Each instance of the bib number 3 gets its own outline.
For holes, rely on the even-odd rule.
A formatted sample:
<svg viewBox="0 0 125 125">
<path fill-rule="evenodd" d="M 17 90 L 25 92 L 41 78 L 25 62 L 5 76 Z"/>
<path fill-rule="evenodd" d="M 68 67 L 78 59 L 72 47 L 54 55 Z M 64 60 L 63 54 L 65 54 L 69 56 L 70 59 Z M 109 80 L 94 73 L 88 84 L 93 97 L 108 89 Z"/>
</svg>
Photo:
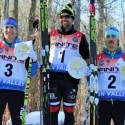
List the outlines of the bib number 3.
<svg viewBox="0 0 125 125">
<path fill-rule="evenodd" d="M 9 77 L 13 75 L 12 74 L 13 65 L 9 63 L 4 66 L 8 69 L 6 70 L 8 71 L 4 72 L 5 76 Z"/>
</svg>

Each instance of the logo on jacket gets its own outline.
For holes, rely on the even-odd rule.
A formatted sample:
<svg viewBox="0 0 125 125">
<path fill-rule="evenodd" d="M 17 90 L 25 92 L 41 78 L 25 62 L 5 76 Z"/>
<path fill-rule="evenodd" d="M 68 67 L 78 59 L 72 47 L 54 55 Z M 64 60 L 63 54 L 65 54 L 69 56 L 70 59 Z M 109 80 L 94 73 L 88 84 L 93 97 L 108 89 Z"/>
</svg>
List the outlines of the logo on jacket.
<svg viewBox="0 0 125 125">
<path fill-rule="evenodd" d="M 79 37 L 80 35 L 78 32 L 76 36 Z"/>
<path fill-rule="evenodd" d="M 62 38 L 62 35 L 59 35 L 59 38 Z"/>
<path fill-rule="evenodd" d="M 106 65 L 109 66 L 110 66 L 110 60 L 106 60 Z"/>
<path fill-rule="evenodd" d="M 73 42 L 78 42 L 78 38 L 76 37 L 74 37 L 73 40 Z"/>
<path fill-rule="evenodd" d="M 55 40 L 56 40 L 56 36 L 53 36 L 52 39 Z"/>
<path fill-rule="evenodd" d="M 102 59 L 102 56 L 99 56 L 98 58 L 99 60 Z"/>
<path fill-rule="evenodd" d="M 99 66 L 103 66 L 104 65 L 104 61 L 102 59 L 99 63 Z"/>
<path fill-rule="evenodd" d="M 5 53 L 7 54 L 9 50 L 9 48 L 5 48 Z"/>
</svg>

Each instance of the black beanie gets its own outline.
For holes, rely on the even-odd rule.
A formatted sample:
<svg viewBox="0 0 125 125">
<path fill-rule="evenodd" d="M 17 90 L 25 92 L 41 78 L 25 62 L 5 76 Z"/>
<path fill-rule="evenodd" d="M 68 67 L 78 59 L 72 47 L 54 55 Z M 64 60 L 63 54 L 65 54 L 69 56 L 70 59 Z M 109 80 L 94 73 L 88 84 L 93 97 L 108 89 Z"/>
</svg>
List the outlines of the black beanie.
<svg viewBox="0 0 125 125">
<path fill-rule="evenodd" d="M 70 3 L 68 4 L 61 10 L 60 14 L 65 13 L 67 13 L 72 16 L 73 21 L 74 19 L 74 12 L 72 8 L 72 5 Z"/>
<path fill-rule="evenodd" d="M 33 23 L 33 28 L 34 28 L 38 29 L 39 25 L 39 19 L 36 19 Z"/>
</svg>

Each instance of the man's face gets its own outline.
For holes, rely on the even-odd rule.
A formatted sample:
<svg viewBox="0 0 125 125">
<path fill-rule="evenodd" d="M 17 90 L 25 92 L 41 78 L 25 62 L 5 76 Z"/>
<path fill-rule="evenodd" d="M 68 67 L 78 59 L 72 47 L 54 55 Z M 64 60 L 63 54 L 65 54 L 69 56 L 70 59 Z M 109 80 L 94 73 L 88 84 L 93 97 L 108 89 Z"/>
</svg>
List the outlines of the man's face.
<svg viewBox="0 0 125 125">
<path fill-rule="evenodd" d="M 114 51 L 118 48 L 119 42 L 116 37 L 115 35 L 108 35 L 106 36 L 106 40 L 105 44 L 108 48 L 109 50 Z"/>
<path fill-rule="evenodd" d="M 14 26 L 10 25 L 6 25 L 8 26 L 5 26 L 3 31 L 4 37 L 7 41 L 8 42 L 10 43 L 13 42 L 13 41 L 15 38 L 17 34 L 17 32 Z"/>
<path fill-rule="evenodd" d="M 73 23 L 73 19 L 72 19 L 71 15 L 70 15 L 67 13 L 62 13 L 60 16 L 61 27 L 62 26 L 65 28 L 70 28 L 71 27 Z"/>
</svg>

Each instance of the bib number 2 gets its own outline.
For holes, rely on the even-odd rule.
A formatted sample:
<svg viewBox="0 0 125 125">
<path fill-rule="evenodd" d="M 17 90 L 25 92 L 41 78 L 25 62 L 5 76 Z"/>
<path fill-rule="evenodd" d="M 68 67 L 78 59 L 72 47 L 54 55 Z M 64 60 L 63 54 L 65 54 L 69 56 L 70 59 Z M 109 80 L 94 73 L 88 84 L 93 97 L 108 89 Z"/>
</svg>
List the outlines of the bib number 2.
<svg viewBox="0 0 125 125">
<path fill-rule="evenodd" d="M 115 85 L 114 87 L 115 80 L 116 82 L 116 77 L 114 75 L 110 75 L 108 78 L 109 81 L 110 79 L 110 82 L 108 86 L 109 89 L 115 89 L 116 87 Z"/>
</svg>

